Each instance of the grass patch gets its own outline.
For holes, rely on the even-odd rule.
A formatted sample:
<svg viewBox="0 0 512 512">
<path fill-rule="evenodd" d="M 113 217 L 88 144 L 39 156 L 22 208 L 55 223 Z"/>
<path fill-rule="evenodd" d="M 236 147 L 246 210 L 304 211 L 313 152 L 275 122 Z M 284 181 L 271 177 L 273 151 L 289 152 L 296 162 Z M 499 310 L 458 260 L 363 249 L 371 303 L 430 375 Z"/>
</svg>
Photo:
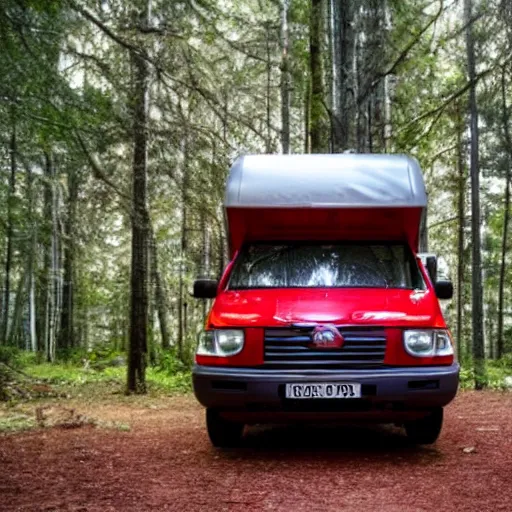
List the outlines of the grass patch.
<svg viewBox="0 0 512 512">
<path fill-rule="evenodd" d="M 127 370 L 125 366 L 107 368 L 100 370 L 75 366 L 70 364 L 60 363 L 29 364 L 24 369 L 24 373 L 37 380 L 64 390 L 69 394 L 74 395 L 79 391 L 97 392 L 100 396 L 106 389 L 110 394 L 115 393 L 123 394 L 126 383 L 126 374 Z M 162 393 L 177 394 L 191 392 L 191 371 L 186 371 L 170 374 L 164 370 L 149 367 L 146 372 L 146 377 L 149 394 L 164 394 Z"/>
<path fill-rule="evenodd" d="M 174 374 L 169 374 L 164 370 L 160 370 L 149 368 L 147 372 L 147 380 L 149 385 L 162 390 L 167 390 L 178 393 L 189 393 L 192 389 L 192 377 L 190 371 L 185 371 Z"/>
<path fill-rule="evenodd" d="M 26 431 L 37 427 L 36 416 L 23 413 L 15 412 L 8 412 L 8 411 L 0 415 L 0 433 L 8 433 Z"/>
<path fill-rule="evenodd" d="M 512 360 L 508 357 L 498 361 L 486 361 L 485 368 L 486 368 L 487 384 L 487 388 L 497 390 L 510 389 L 510 386 L 506 384 L 506 378 L 512 376 Z M 474 373 L 472 365 L 469 363 L 462 366 L 460 374 L 460 387 L 463 389 L 474 389 Z"/>
<path fill-rule="evenodd" d="M 127 370 L 126 366 L 117 366 L 87 367 L 69 362 L 39 363 L 35 357 L 27 356 L 23 358 L 22 371 L 10 372 L 9 381 L 5 383 L 4 390 L 9 392 L 0 403 L 0 434 L 19 432 L 37 428 L 77 428 L 87 426 L 117 430 L 121 432 L 129 432 L 131 428 L 129 423 L 96 418 L 95 406 L 102 404 L 123 405 L 142 407 L 159 402 L 166 397 L 190 393 L 192 386 L 191 371 L 176 367 L 172 372 L 167 368 L 158 368 L 148 367 L 146 373 L 147 395 L 125 395 Z"/>
<path fill-rule="evenodd" d="M 63 363 L 44 363 L 40 364 L 34 364 L 28 365 L 24 368 L 24 372 L 28 375 L 38 380 L 41 380 L 49 384 L 78 386 L 90 383 L 110 381 L 120 381 L 126 376 L 126 369 L 122 367 L 110 368 L 101 371 L 79 367 Z"/>
</svg>

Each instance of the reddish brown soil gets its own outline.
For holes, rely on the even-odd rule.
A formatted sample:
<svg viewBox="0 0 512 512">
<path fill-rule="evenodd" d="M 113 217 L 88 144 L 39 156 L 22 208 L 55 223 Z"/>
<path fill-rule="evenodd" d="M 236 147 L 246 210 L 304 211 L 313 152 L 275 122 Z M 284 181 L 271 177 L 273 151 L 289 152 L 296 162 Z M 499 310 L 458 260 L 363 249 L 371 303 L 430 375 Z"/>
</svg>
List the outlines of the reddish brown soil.
<svg viewBox="0 0 512 512">
<path fill-rule="evenodd" d="M 253 428 L 247 431 L 244 448 L 223 452 L 211 447 L 204 431 L 203 412 L 192 397 L 162 399 L 145 408 L 134 404 L 103 405 L 84 411 L 101 419 L 129 422 L 133 429 L 129 432 L 103 428 L 47 429 L 0 437 L 0 510 L 5 511 L 163 511 L 319 511 L 395 511 L 399 512 L 512 511 L 512 394 L 465 392 L 447 410 L 445 428 L 435 447 L 411 447 L 400 430 L 380 428 Z"/>
</svg>

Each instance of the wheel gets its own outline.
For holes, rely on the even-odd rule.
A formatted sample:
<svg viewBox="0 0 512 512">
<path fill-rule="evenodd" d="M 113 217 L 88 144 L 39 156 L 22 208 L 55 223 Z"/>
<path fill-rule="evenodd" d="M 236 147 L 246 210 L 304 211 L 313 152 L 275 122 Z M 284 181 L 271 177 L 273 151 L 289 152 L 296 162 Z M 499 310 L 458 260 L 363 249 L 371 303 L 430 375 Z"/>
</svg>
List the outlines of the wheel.
<svg viewBox="0 0 512 512">
<path fill-rule="evenodd" d="M 440 407 L 435 409 L 427 416 L 423 418 L 405 423 L 405 428 L 408 438 L 413 442 L 417 444 L 433 444 L 437 439 L 441 431 L 443 422 L 443 408 Z"/>
<path fill-rule="evenodd" d="M 221 416 L 217 410 L 208 408 L 206 411 L 206 421 L 207 431 L 211 442 L 215 447 L 224 448 L 237 446 L 241 440 L 245 424 L 226 420 Z"/>
</svg>

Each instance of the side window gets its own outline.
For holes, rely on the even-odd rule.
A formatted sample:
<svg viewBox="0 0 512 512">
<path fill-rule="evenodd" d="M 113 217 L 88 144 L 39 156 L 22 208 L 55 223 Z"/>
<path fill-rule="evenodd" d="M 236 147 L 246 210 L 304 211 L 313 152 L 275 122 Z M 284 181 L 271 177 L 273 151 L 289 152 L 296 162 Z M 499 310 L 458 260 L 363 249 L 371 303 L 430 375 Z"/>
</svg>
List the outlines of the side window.
<svg viewBox="0 0 512 512">
<path fill-rule="evenodd" d="M 413 254 L 409 254 L 409 264 L 411 276 L 411 284 L 412 288 L 420 290 L 426 290 L 426 285 L 423 278 L 422 274 L 418 266 L 416 259 Z"/>
</svg>

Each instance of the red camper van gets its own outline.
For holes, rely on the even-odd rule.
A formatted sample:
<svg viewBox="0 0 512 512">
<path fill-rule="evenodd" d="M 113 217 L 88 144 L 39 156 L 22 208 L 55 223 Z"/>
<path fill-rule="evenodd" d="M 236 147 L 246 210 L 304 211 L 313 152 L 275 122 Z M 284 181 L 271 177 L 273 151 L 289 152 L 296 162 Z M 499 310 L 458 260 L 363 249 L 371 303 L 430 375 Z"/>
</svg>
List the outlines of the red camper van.
<svg viewBox="0 0 512 512">
<path fill-rule="evenodd" d="M 232 167 L 226 188 L 225 209 L 229 237 L 230 261 L 219 282 L 201 278 L 194 283 L 195 298 L 215 299 L 199 341 L 193 373 L 194 394 L 206 410 L 206 423 L 211 442 L 217 446 L 234 446 L 241 438 L 245 424 L 305 421 L 362 421 L 393 422 L 404 426 L 409 437 L 416 443 L 433 443 L 442 428 L 443 408 L 454 398 L 458 387 L 459 366 L 455 360 L 451 336 L 443 318 L 438 299 L 452 298 L 452 283 L 435 279 L 435 257 L 429 256 L 425 266 L 417 252 L 420 222 L 428 200 L 419 163 L 406 156 L 344 154 L 340 155 L 256 155 L 239 158 Z"/>
</svg>

